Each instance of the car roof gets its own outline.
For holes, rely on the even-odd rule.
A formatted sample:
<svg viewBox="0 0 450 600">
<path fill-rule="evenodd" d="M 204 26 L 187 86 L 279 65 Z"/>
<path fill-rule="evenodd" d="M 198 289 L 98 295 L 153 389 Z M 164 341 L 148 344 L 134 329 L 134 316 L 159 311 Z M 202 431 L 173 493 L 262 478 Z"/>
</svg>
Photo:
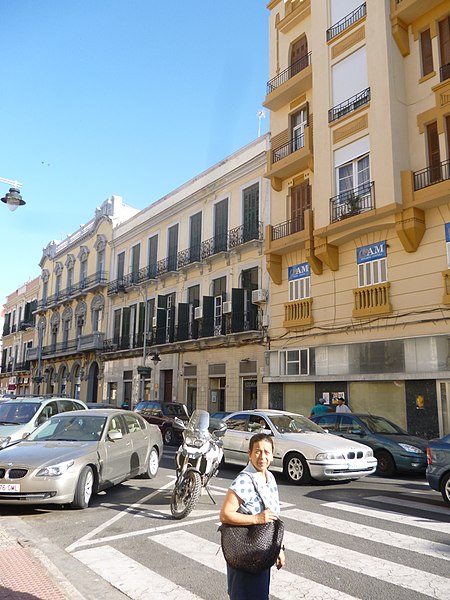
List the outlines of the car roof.
<svg viewBox="0 0 450 600">
<path fill-rule="evenodd" d="M 81 410 L 73 411 L 69 411 L 58 413 L 52 416 L 81 416 L 85 417 L 86 415 L 93 416 L 109 416 L 112 414 L 134 414 L 127 410 L 120 409 L 102 408 L 97 409 Z"/>
<path fill-rule="evenodd" d="M 274 415 L 293 415 L 304 416 L 300 413 L 296 413 L 292 411 L 287 411 L 272 409 L 251 409 L 253 410 L 248 410 L 234 411 L 227 416 L 238 414 L 250 414 L 248 415 L 254 414 L 258 415 L 259 414 L 264 414 L 269 416 Z"/>
</svg>

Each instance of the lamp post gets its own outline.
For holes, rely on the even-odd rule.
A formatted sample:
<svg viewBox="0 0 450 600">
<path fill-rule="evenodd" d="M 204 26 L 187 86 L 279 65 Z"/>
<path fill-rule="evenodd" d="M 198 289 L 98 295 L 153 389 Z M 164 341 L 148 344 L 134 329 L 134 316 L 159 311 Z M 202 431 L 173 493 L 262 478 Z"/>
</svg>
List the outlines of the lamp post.
<svg viewBox="0 0 450 600">
<path fill-rule="evenodd" d="M 1 201 L 5 203 L 8 207 L 10 211 L 15 211 L 18 206 L 22 206 L 26 204 L 22 198 L 20 194 L 20 188 L 22 187 L 22 183 L 20 183 L 16 180 L 12 180 L 0 177 L 0 182 L 8 184 L 12 186 L 9 191 L 5 196 L 1 198 Z"/>
<path fill-rule="evenodd" d="M 143 362 L 143 366 L 138 366 L 137 371 L 140 376 L 139 395 L 139 400 L 141 401 L 145 400 L 145 378 L 151 376 L 151 368 L 145 366 L 147 351 L 147 338 L 149 317 L 148 296 L 148 290 L 146 286 L 143 290 L 140 286 L 134 286 L 134 288 L 143 298 L 145 303 L 144 308 L 144 320 L 143 343 L 143 356 L 142 358 Z"/>
</svg>

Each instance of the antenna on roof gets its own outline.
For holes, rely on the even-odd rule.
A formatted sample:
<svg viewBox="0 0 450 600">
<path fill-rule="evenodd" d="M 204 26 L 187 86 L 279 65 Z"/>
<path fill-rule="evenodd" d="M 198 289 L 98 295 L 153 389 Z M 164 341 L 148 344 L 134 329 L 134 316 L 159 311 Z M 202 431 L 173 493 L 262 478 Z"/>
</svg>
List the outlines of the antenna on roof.
<svg viewBox="0 0 450 600">
<path fill-rule="evenodd" d="M 259 109 L 257 113 L 258 121 L 258 137 L 260 136 L 261 132 L 261 119 L 265 118 L 265 112 L 263 109 Z"/>
</svg>

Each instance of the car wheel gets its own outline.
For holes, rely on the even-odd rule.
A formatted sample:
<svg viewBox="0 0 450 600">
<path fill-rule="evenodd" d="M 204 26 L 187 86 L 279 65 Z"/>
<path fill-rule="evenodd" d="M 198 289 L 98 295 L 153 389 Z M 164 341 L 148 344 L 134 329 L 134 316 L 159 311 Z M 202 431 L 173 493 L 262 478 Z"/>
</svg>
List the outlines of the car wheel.
<svg viewBox="0 0 450 600">
<path fill-rule="evenodd" d="M 285 475 L 290 482 L 299 485 L 305 485 L 311 481 L 311 477 L 308 465 L 304 457 L 296 453 L 292 453 L 287 456 L 284 461 L 284 471 Z"/>
<path fill-rule="evenodd" d="M 169 427 L 164 431 L 163 438 L 165 444 L 171 446 L 169 445 L 174 445 L 175 441 L 175 436 L 173 430 Z"/>
<path fill-rule="evenodd" d="M 450 505 L 450 473 L 447 473 L 442 480 L 440 486 L 442 496 L 445 502 Z"/>
<path fill-rule="evenodd" d="M 148 461 L 147 465 L 147 469 L 144 475 L 146 478 L 151 479 L 155 477 L 158 471 L 159 467 L 159 454 L 156 448 L 152 448 L 150 452 Z"/>
<path fill-rule="evenodd" d="M 94 483 L 94 474 L 92 468 L 89 466 L 85 466 L 80 474 L 75 491 L 74 498 L 71 504 L 71 507 L 77 509 L 83 509 L 87 508 L 93 493 Z"/>
<path fill-rule="evenodd" d="M 395 475 L 397 471 L 395 462 L 392 456 L 388 451 L 381 450 L 374 454 L 378 461 L 376 471 L 376 475 L 387 477 L 391 477 Z"/>
</svg>

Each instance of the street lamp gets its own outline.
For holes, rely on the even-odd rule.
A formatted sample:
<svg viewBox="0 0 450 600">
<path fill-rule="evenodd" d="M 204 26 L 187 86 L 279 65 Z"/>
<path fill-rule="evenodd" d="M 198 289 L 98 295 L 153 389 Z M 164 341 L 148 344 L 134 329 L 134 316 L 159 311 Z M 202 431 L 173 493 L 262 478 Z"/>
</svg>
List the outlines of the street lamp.
<svg viewBox="0 0 450 600">
<path fill-rule="evenodd" d="M 18 206 L 22 206 L 26 204 L 22 198 L 20 194 L 20 189 L 22 186 L 22 184 L 15 180 L 6 179 L 0 177 L 0 182 L 8 184 L 12 186 L 9 191 L 5 196 L 1 198 L 1 201 L 5 203 L 8 207 L 10 211 L 15 211 Z"/>
</svg>

